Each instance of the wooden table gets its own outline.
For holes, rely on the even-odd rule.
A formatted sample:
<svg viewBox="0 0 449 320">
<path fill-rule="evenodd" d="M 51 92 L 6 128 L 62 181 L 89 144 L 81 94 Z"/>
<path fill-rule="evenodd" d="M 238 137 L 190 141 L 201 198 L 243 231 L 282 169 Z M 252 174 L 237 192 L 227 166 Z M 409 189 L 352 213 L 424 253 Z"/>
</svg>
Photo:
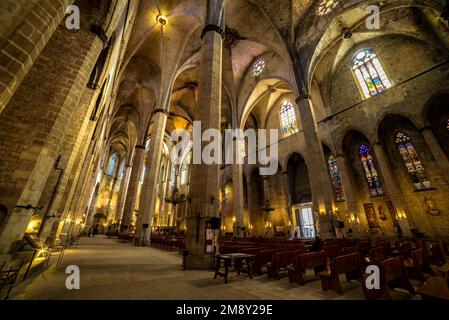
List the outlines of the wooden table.
<svg viewBox="0 0 449 320">
<path fill-rule="evenodd" d="M 236 253 L 231 254 L 221 254 L 216 256 L 215 272 L 214 279 L 215 279 L 219 276 L 224 277 L 226 285 L 228 282 L 229 269 L 234 261 L 234 265 L 238 275 L 243 271 L 242 268 L 243 263 L 246 262 L 247 267 L 246 271 L 250 279 L 252 279 L 252 265 L 256 256 L 251 254 Z M 224 272 L 220 271 L 222 260 L 224 263 Z"/>
<path fill-rule="evenodd" d="M 424 300 L 449 300 L 449 288 L 446 279 L 440 277 L 430 276 L 425 284 L 418 289 L 417 292 Z"/>
</svg>

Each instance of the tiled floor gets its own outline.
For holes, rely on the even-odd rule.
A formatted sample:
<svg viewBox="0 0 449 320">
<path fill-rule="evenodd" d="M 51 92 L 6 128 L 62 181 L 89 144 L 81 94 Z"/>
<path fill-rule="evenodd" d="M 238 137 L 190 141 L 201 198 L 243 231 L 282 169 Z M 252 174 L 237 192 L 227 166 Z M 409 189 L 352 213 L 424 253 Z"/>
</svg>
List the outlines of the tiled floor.
<svg viewBox="0 0 449 320">
<path fill-rule="evenodd" d="M 26 286 L 18 286 L 12 293 L 12 299 L 137 299 L 155 299 L 168 300 L 177 299 L 214 300 L 229 299 L 242 300 L 265 299 L 309 299 L 313 300 L 322 299 L 333 299 L 337 300 L 352 299 L 363 299 L 361 286 L 357 283 L 344 283 L 345 294 L 341 296 L 333 292 L 323 292 L 319 281 L 310 276 L 311 281 L 304 287 L 294 284 L 289 284 L 287 276 L 278 281 L 267 279 L 265 275 L 256 277 L 252 281 L 245 276 L 237 277 L 233 274 L 233 278 L 227 285 L 222 278 L 213 279 L 214 272 L 210 271 L 182 271 L 181 258 L 176 252 L 169 252 L 153 248 L 137 247 L 120 243 L 116 240 L 103 237 L 83 238 L 78 248 L 67 250 L 64 257 L 63 266 L 76 265 L 80 268 L 81 278 L 81 290 L 70 291 L 65 288 L 66 276 L 64 267 L 57 271 L 52 267 L 43 274 L 38 276 Z M 394 295 L 396 299 L 417 299 L 417 297 L 401 292 Z M 57 257 L 52 260 L 56 261 Z"/>
</svg>

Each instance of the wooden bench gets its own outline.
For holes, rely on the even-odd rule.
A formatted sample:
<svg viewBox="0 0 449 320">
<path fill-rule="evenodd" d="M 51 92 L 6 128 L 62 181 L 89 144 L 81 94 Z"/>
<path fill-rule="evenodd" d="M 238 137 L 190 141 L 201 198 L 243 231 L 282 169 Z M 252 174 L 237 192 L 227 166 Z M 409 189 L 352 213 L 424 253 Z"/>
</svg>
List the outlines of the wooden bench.
<svg viewBox="0 0 449 320">
<path fill-rule="evenodd" d="M 369 251 L 369 256 L 367 260 L 366 261 L 367 264 L 376 264 L 376 266 L 379 262 L 384 260 L 388 258 L 387 254 L 386 256 L 386 251 L 384 246 L 378 246 L 380 247 L 371 248 Z"/>
<path fill-rule="evenodd" d="M 426 256 L 423 249 L 416 249 L 412 251 L 412 265 L 406 265 L 407 274 L 410 279 L 417 280 L 424 283 L 428 279 L 428 275 L 435 276 L 437 275 L 430 265 Z"/>
<path fill-rule="evenodd" d="M 343 289 L 341 285 L 339 276 L 345 273 L 347 281 L 355 280 L 362 281 L 363 277 L 361 266 L 361 261 L 359 253 L 352 253 L 352 254 L 340 256 L 333 258 L 330 263 L 330 269 L 322 271 L 317 274 L 321 277 L 322 290 L 324 291 L 333 290 L 339 294 L 343 294 Z"/>
<path fill-rule="evenodd" d="M 334 258 L 340 255 L 340 249 L 338 245 L 334 244 L 330 245 L 323 246 L 323 249 L 322 249 L 325 253 L 327 258 L 330 259 Z"/>
<path fill-rule="evenodd" d="M 261 250 L 256 253 L 256 255 L 254 267 L 254 272 L 257 274 L 262 274 L 262 267 L 272 260 L 272 256 L 279 250 L 274 249 L 270 249 L 268 250 Z"/>
<path fill-rule="evenodd" d="M 272 261 L 267 263 L 267 277 L 272 278 L 279 280 L 281 271 L 288 271 L 288 265 L 292 263 L 294 259 L 304 252 L 302 248 L 301 250 L 276 252 L 272 255 Z"/>
<path fill-rule="evenodd" d="M 434 264 L 441 267 L 442 266 L 449 262 L 444 247 L 443 242 L 439 241 L 441 242 L 434 243 L 432 246 L 432 256 L 431 260 L 432 264 Z"/>
<path fill-rule="evenodd" d="M 305 273 L 307 269 L 313 269 L 316 276 L 318 272 L 325 270 L 327 267 L 327 259 L 324 251 L 301 254 L 288 266 L 289 282 L 297 282 L 304 287 L 305 283 L 303 273 Z"/>
<path fill-rule="evenodd" d="M 407 272 L 404 266 L 403 260 L 402 256 L 395 256 L 397 257 L 390 258 L 379 263 L 380 275 L 380 289 L 368 289 L 364 282 L 362 286 L 365 298 L 365 299 L 370 300 L 392 299 L 390 292 L 390 289 L 399 288 L 407 290 L 410 294 L 415 294 L 415 290 L 409 280 Z"/>
</svg>

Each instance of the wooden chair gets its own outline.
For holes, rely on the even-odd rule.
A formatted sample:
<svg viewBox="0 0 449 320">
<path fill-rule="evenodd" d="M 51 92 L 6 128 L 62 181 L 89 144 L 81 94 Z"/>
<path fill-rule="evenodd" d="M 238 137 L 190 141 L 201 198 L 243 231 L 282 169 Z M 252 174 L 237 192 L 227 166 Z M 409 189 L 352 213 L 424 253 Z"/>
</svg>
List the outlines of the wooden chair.
<svg viewBox="0 0 449 320">
<path fill-rule="evenodd" d="M 352 253 L 352 254 L 340 256 L 332 259 L 330 265 L 330 269 L 322 271 L 317 274 L 321 277 L 322 290 L 327 292 L 330 288 L 339 294 L 343 294 L 343 289 L 340 282 L 339 276 L 342 274 L 346 274 L 347 281 L 355 280 L 362 281 L 363 277 L 361 266 L 361 261 L 359 253 Z"/>
<path fill-rule="evenodd" d="M 9 299 L 9 295 L 16 282 L 17 278 L 24 263 L 23 259 L 20 263 L 15 263 L 11 265 L 3 270 L 5 263 L 2 265 L 2 269 L 0 269 L 0 293 L 6 292 L 5 300 Z"/>
<path fill-rule="evenodd" d="M 395 256 L 397 257 L 390 258 L 379 263 L 380 275 L 380 289 L 371 289 L 371 290 L 367 288 L 365 282 L 362 283 L 363 290 L 365 299 L 369 300 L 373 300 L 392 299 L 390 292 L 390 289 L 399 288 L 406 289 L 410 294 L 415 294 L 415 291 L 409 280 L 407 272 L 404 266 L 403 259 L 401 256 Z"/>
<path fill-rule="evenodd" d="M 303 274 L 305 273 L 307 269 L 313 269 L 316 275 L 321 271 L 326 270 L 327 266 L 327 259 L 324 251 L 301 254 L 288 266 L 289 282 L 297 282 L 304 287 L 305 283 Z"/>
</svg>

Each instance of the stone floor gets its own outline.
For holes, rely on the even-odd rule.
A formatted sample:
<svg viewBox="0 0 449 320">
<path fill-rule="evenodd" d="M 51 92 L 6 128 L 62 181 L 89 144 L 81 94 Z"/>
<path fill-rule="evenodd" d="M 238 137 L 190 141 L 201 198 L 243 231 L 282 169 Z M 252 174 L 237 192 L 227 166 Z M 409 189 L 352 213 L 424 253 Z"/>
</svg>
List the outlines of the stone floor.
<svg viewBox="0 0 449 320">
<path fill-rule="evenodd" d="M 213 279 L 214 272 L 210 271 L 182 271 L 181 258 L 176 252 L 169 252 L 158 249 L 133 246 L 119 243 L 116 239 L 108 239 L 102 236 L 94 238 L 82 238 L 78 248 L 67 250 L 63 260 L 63 266 L 76 265 L 80 268 L 81 278 L 81 290 L 68 291 L 65 286 L 66 275 L 62 266 L 58 272 L 53 266 L 43 274 L 36 277 L 29 283 L 20 285 L 12 291 L 11 299 L 42 299 L 57 300 L 98 299 L 103 300 L 116 299 L 201 300 L 218 300 L 227 299 L 238 300 L 271 299 L 294 300 L 307 299 L 311 300 L 328 299 L 342 300 L 349 299 L 363 299 L 361 287 L 359 283 L 344 283 L 345 294 L 341 296 L 333 292 L 322 292 L 319 280 L 314 280 L 312 276 L 308 278 L 312 280 L 304 287 L 294 284 L 289 284 L 287 276 L 278 281 L 267 279 L 265 275 L 256 277 L 252 280 L 244 276 L 237 277 L 235 274 L 228 284 L 224 284 L 223 278 Z M 416 299 L 417 297 L 399 291 L 395 298 L 402 299 Z M 57 257 L 53 257 L 51 261 L 56 262 Z"/>
</svg>

